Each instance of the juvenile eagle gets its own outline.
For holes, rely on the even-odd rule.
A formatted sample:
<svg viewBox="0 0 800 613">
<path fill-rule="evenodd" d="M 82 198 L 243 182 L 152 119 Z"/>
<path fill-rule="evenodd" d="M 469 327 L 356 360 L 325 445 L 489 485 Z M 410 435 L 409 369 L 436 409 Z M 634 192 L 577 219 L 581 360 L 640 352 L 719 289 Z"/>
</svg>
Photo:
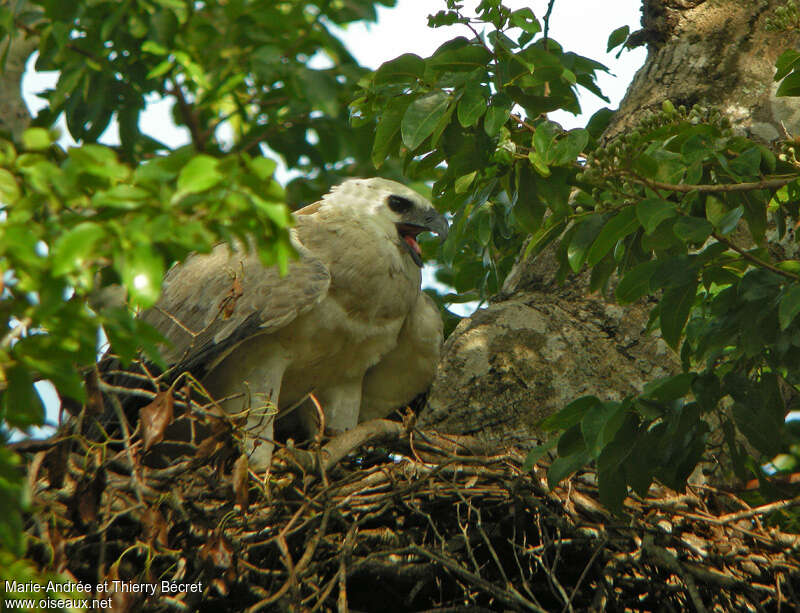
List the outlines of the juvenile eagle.
<svg viewBox="0 0 800 613">
<path fill-rule="evenodd" d="M 281 277 L 276 268 L 262 266 L 257 255 L 219 245 L 210 254 L 192 256 L 166 273 L 160 301 L 142 316 L 170 342 L 163 355 L 172 366 L 204 372 L 203 384 L 228 413 L 248 412 L 244 445 L 254 469 L 268 468 L 272 453 L 274 406 L 285 412 L 313 392 L 323 408 L 327 427 L 335 432 L 352 428 L 361 420 L 385 416 L 394 408 L 403 406 L 430 386 L 442 345 L 442 320 L 433 302 L 420 288 L 421 251 L 415 237 L 422 231 L 433 231 L 444 241 L 448 230 L 447 222 L 426 199 L 402 184 L 379 178 L 346 180 L 319 201 L 295 212 L 291 238 L 301 258 L 290 263 L 288 275 Z"/>
</svg>

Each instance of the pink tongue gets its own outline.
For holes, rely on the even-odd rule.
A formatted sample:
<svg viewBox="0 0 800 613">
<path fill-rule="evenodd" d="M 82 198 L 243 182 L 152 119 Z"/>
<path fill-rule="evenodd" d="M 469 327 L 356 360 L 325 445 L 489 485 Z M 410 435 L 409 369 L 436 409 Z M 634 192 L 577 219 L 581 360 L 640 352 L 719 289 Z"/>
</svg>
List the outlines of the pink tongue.
<svg viewBox="0 0 800 613">
<path fill-rule="evenodd" d="M 421 255 L 421 249 L 419 245 L 416 241 L 414 237 L 410 235 L 406 235 L 402 237 L 418 255 Z"/>
</svg>

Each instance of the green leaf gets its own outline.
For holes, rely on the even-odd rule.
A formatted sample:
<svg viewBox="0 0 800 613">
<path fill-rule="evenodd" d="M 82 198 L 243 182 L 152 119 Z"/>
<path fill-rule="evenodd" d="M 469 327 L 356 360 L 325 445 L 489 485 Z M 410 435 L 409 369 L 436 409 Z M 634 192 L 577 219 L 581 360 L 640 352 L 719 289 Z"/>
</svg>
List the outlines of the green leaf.
<svg viewBox="0 0 800 613">
<path fill-rule="evenodd" d="M 613 49 L 623 44 L 627 40 L 630 33 L 630 29 L 628 25 L 625 25 L 614 30 L 609 36 L 607 42 L 607 52 L 609 52 Z"/>
<path fill-rule="evenodd" d="M 599 470 L 597 475 L 598 481 L 599 497 L 601 504 L 616 514 L 621 514 L 623 510 L 623 504 L 628 492 L 625 477 L 625 472 L 621 470 L 616 469 L 614 470 Z"/>
<path fill-rule="evenodd" d="M 179 192 L 184 193 L 195 193 L 207 190 L 221 182 L 224 177 L 218 170 L 219 160 L 207 155 L 201 154 L 191 159 L 183 168 L 178 176 L 177 185 Z"/>
<path fill-rule="evenodd" d="M 414 100 L 406 110 L 401 123 L 401 135 L 403 143 L 413 152 L 434 130 L 441 117 L 447 112 L 451 99 L 449 95 L 443 91 L 437 89 Z"/>
<path fill-rule="evenodd" d="M 16 363 L 9 365 L 4 365 L 4 371 L 6 388 L 0 397 L 0 413 L 7 424 L 13 427 L 25 429 L 31 426 L 40 425 L 44 422 L 44 408 L 40 398 L 33 385 L 33 378 L 27 367 Z"/>
<path fill-rule="evenodd" d="M 534 168 L 541 176 L 546 178 L 550 176 L 551 172 L 547 164 L 542 157 L 539 151 L 533 151 L 528 154 L 528 158 Z"/>
<path fill-rule="evenodd" d="M 591 459 L 587 451 L 582 451 L 564 458 L 560 457 L 553 461 L 548 471 L 547 477 L 550 489 L 555 488 L 561 481 L 588 464 Z"/>
<path fill-rule="evenodd" d="M 626 274 L 617 286 L 615 293 L 617 301 L 621 304 L 628 304 L 646 295 L 651 291 L 650 286 L 650 281 L 657 268 L 661 265 L 656 261 L 648 261 L 642 263 L 635 267 Z"/>
<path fill-rule="evenodd" d="M 532 470 L 534 465 L 554 447 L 558 441 L 558 437 L 553 437 L 548 441 L 530 450 L 523 464 L 522 469 L 524 472 L 528 472 Z"/>
<path fill-rule="evenodd" d="M 503 106 L 493 104 L 487 108 L 484 120 L 484 130 L 487 135 L 491 137 L 496 135 L 509 118 L 510 114 L 510 107 L 503 105 Z"/>
<path fill-rule="evenodd" d="M 382 113 L 376 130 L 374 143 L 371 155 L 371 159 L 376 168 L 380 168 L 389 152 L 399 144 L 400 127 L 403 116 L 410 103 L 407 97 L 397 97 L 389 101 Z"/>
<path fill-rule="evenodd" d="M 491 58 L 490 54 L 482 44 L 470 41 L 464 37 L 458 37 L 442 44 L 426 62 L 427 68 L 433 72 L 456 71 L 470 71 L 476 68 L 485 68 Z"/>
<path fill-rule="evenodd" d="M 734 402 L 732 409 L 733 416 L 737 427 L 752 445 L 766 457 L 772 457 L 781 451 L 781 442 L 779 434 L 782 424 L 773 422 L 764 406 L 760 406 L 761 398 L 754 398 L 752 404 L 745 404 L 741 402 Z"/>
<path fill-rule="evenodd" d="M 662 335 L 664 339 L 673 349 L 677 350 L 683 329 L 688 319 L 689 314 L 696 297 L 697 287 L 696 281 L 670 289 L 665 292 L 660 302 L 660 319 Z"/>
<path fill-rule="evenodd" d="M 593 407 L 597 405 L 602 405 L 602 403 L 596 396 L 583 396 L 570 403 L 558 412 L 548 417 L 541 422 L 539 426 L 542 431 L 564 430 L 573 426 L 581 421 L 586 413 Z"/>
<path fill-rule="evenodd" d="M 596 403 L 588 410 L 581 421 L 581 430 L 586 447 L 594 459 L 597 459 L 603 448 L 616 431 L 610 432 L 607 428 L 612 417 L 616 416 L 619 412 L 624 410 L 619 403 L 610 402 L 608 403 Z"/>
<path fill-rule="evenodd" d="M 705 209 L 706 218 L 716 227 L 723 216 L 727 213 L 727 209 L 724 203 L 720 199 L 713 195 L 706 196 Z"/>
<path fill-rule="evenodd" d="M 466 192 L 472 184 L 478 171 L 474 171 L 456 179 L 454 184 L 455 192 L 459 194 Z"/>
<path fill-rule="evenodd" d="M 160 294 L 162 280 L 164 273 L 164 263 L 161 257 L 154 253 L 150 245 L 140 244 L 120 258 L 115 264 L 132 303 L 144 308 L 148 308 L 156 302 Z"/>
<path fill-rule="evenodd" d="M 713 371 L 707 371 L 695 377 L 692 383 L 692 392 L 702 411 L 708 411 L 715 408 L 722 395 L 721 387 L 719 379 Z"/>
<path fill-rule="evenodd" d="M 723 235 L 730 233 L 735 229 L 744 212 L 744 206 L 739 205 L 719 218 L 716 223 L 712 221 L 714 224 L 718 232 Z"/>
<path fill-rule="evenodd" d="M 775 81 L 779 81 L 786 76 L 796 68 L 800 66 L 800 52 L 793 49 L 787 49 L 779 56 L 775 63 L 776 71 L 774 78 Z"/>
<path fill-rule="evenodd" d="M 636 209 L 629 205 L 609 220 L 603 228 L 589 250 L 587 257 L 587 261 L 590 266 L 597 264 L 619 240 L 637 230 L 640 225 L 636 215 Z"/>
<path fill-rule="evenodd" d="M 795 70 L 784 79 L 783 80 L 777 90 L 776 95 L 777 97 L 787 96 L 791 97 L 800 96 L 800 71 Z"/>
<path fill-rule="evenodd" d="M 412 53 L 406 53 L 392 60 L 383 63 L 376 71 L 374 75 L 374 81 L 376 85 L 387 83 L 407 83 L 415 81 L 423 76 L 425 69 L 425 61 L 420 57 Z"/>
<path fill-rule="evenodd" d="M 780 328 L 783 332 L 792 323 L 800 311 L 800 285 L 795 284 L 788 288 L 786 292 L 781 299 L 778 312 L 779 318 Z"/>
<path fill-rule="evenodd" d="M 7 205 L 13 205 L 20 195 L 19 187 L 15 178 L 8 170 L 0 168 L 0 203 Z"/>
<path fill-rule="evenodd" d="M 259 179 L 263 181 L 267 181 L 271 179 L 277 167 L 277 162 L 271 158 L 265 157 L 255 157 L 248 162 L 248 166 Z"/>
<path fill-rule="evenodd" d="M 538 231 L 541 227 L 542 221 L 547 207 L 531 194 L 521 194 L 513 208 L 513 214 L 514 218 L 520 227 L 526 232 L 532 234 Z"/>
<path fill-rule="evenodd" d="M 481 87 L 474 83 L 468 83 L 465 87 L 464 92 L 458 104 L 457 111 L 457 117 L 460 124 L 465 128 L 474 125 L 487 110 L 487 101 Z"/>
<path fill-rule="evenodd" d="M 535 130 L 533 137 L 533 146 L 536 153 L 540 156 L 543 161 L 547 164 L 552 160 L 551 152 L 551 148 L 555 142 L 559 129 L 555 123 L 549 121 L 545 121 L 538 125 Z"/>
<path fill-rule="evenodd" d="M 593 139 L 598 139 L 606 129 L 615 113 L 615 112 L 608 108 L 602 108 L 591 116 L 586 126 L 586 130 Z"/>
<path fill-rule="evenodd" d="M 576 273 L 580 270 L 584 262 L 584 259 L 589 248 L 596 238 L 602 227 L 605 221 L 604 216 L 597 214 L 592 214 L 577 224 L 576 229 L 567 249 L 567 258 L 571 269 Z"/>
<path fill-rule="evenodd" d="M 575 162 L 579 154 L 583 152 L 589 140 L 589 133 L 584 129 L 576 129 L 567 133 L 565 137 L 556 142 L 552 149 L 552 156 L 551 163 L 557 165 L 571 164 Z"/>
<path fill-rule="evenodd" d="M 689 391 L 696 377 L 695 373 L 682 373 L 672 376 L 660 378 L 649 382 L 645 385 L 641 395 L 643 397 L 664 402 L 669 402 L 685 396 Z"/>
<path fill-rule="evenodd" d="M 24 148 L 31 151 L 38 151 L 46 149 L 49 147 L 52 141 L 49 133 L 45 128 L 35 127 L 24 131 L 22 135 L 22 143 Z"/>
<path fill-rule="evenodd" d="M 648 235 L 652 233 L 661 222 L 676 215 L 675 204 L 659 198 L 648 198 L 639 202 L 636 206 L 636 214 L 638 219 Z"/>
<path fill-rule="evenodd" d="M 560 457 L 565 457 L 586 450 L 586 445 L 582 435 L 580 425 L 576 424 L 561 434 L 558 441 L 557 452 Z"/>
<path fill-rule="evenodd" d="M 674 234 L 685 243 L 701 243 L 706 240 L 713 230 L 712 224 L 705 219 L 696 217 L 682 217 L 676 221 L 673 227 Z"/>
<path fill-rule="evenodd" d="M 101 225 L 91 222 L 84 222 L 62 234 L 56 241 L 51 252 L 52 270 L 54 275 L 58 276 L 81 269 L 87 263 L 92 260 L 96 243 L 106 236 L 106 231 Z"/>
<path fill-rule="evenodd" d="M 510 22 L 513 26 L 518 27 L 530 34 L 536 34 L 541 30 L 541 26 L 539 22 L 535 17 L 531 9 L 526 7 L 512 12 L 509 18 Z"/>
</svg>

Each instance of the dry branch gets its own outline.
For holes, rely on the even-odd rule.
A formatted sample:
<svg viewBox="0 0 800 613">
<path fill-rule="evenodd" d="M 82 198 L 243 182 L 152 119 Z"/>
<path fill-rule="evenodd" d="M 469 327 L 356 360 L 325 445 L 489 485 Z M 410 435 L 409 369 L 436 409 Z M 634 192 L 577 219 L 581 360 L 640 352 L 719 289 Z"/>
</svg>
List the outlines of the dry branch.
<svg viewBox="0 0 800 613">
<path fill-rule="evenodd" d="M 522 454 L 512 449 L 493 454 L 476 440 L 417 430 L 412 422 L 373 421 L 328 441 L 316 440 L 307 448 L 282 449 L 266 478 L 251 472 L 244 484 L 241 463 L 234 481 L 236 425 L 214 416 L 210 405 L 199 406 L 183 397 L 162 441 L 144 450 L 141 427 L 125 403 L 129 424 L 95 426 L 87 412 L 72 418 L 56 443 L 39 445 L 29 451 L 29 477 L 36 510 L 29 520 L 30 556 L 45 568 L 66 572 L 87 583 L 118 578 L 139 583 L 177 582 L 202 585 L 202 591 L 122 598 L 115 611 L 213 610 L 218 611 L 429 611 L 738 610 L 784 610 L 800 597 L 800 538 L 777 529 L 771 518 L 799 502 L 797 497 L 752 507 L 735 495 L 704 486 L 679 493 L 655 486 L 647 498 L 628 497 L 621 518 L 600 506 L 593 473 L 580 473 L 551 492 L 546 485 L 545 466 L 522 472 Z M 189 440 L 170 439 L 178 433 L 190 434 Z M 120 391 L 105 385 L 106 395 Z M 61 462 L 61 472 L 50 467 Z"/>
</svg>

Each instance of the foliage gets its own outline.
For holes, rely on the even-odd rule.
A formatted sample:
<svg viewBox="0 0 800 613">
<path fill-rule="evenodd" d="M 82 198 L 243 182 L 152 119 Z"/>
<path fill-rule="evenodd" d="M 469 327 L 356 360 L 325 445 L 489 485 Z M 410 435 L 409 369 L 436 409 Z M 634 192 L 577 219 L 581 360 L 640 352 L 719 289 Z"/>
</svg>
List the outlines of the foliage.
<svg viewBox="0 0 800 613">
<path fill-rule="evenodd" d="M 786 0 L 784 4 L 775 8 L 773 12 L 767 19 L 765 26 L 768 31 L 790 31 L 800 29 L 800 11 L 796 0 Z"/>
<path fill-rule="evenodd" d="M 399 155 L 409 176 L 435 168 L 441 172 L 433 191 L 453 214 L 453 240 L 445 249 L 440 278 L 462 292 L 475 287 L 480 297 L 497 291 L 517 251 L 518 237 L 530 234 L 526 255 L 535 256 L 557 239 L 561 278 L 591 268 L 591 291 L 613 290 L 621 305 L 646 297 L 657 298 L 650 324 L 681 357 L 685 372 L 650 384 L 637 396 L 610 403 L 592 397 L 579 399 L 543 424 L 544 429 L 561 431 L 549 481 L 554 484 L 590 461 L 597 462 L 602 500 L 618 511 L 630 487 L 643 495 L 655 478 L 679 489 L 708 451 L 731 459 L 724 468 L 741 477 L 767 478 L 761 465 L 772 459 L 789 469 L 800 438 L 785 420 L 788 410 L 784 396 L 798 385 L 800 262 L 792 259 L 793 239 L 787 233 L 798 217 L 798 162 L 791 146 L 778 153 L 734 133 L 716 110 L 675 108 L 666 100 L 662 112 L 644 121 L 634 132 L 604 143 L 598 140 L 611 114 L 605 110 L 595 115 L 584 130 L 563 131 L 544 116 L 556 108 L 578 111 L 577 86 L 600 95 L 593 78 L 604 66 L 571 53 L 541 33 L 540 23 L 528 9 L 512 11 L 493 1 L 480 2 L 476 19 L 466 16 L 455 1 L 429 20 L 432 26 L 457 25 L 472 31 L 473 37 L 451 39 L 427 59 L 409 53 L 382 65 L 363 85 L 362 95 L 353 103 L 356 122 L 378 121 L 372 160 L 378 165 L 388 156 Z M 782 93 L 792 94 L 789 72 L 800 65 L 795 51 L 787 51 L 777 65 Z M 624 44 L 629 32 L 623 27 L 610 34 L 608 50 Z M 723 432 L 725 441 L 710 449 L 712 427 Z"/>
<path fill-rule="evenodd" d="M 295 2 L 191 2 L 187 0 L 144 0 L 73 2 L 38 0 L 0 4 L 0 39 L 24 35 L 39 37 L 37 69 L 60 71 L 57 86 L 45 94 L 48 104 L 18 142 L 0 138 L 0 317 L 6 324 L 0 339 L 0 432 L 41 424 L 45 415 L 33 381 L 50 379 L 65 404 L 87 400 L 86 378 L 98 355 L 98 331 L 101 326 L 122 358 L 131 359 L 141 348 L 155 360 L 157 336 L 115 298 L 114 286 L 122 285 L 132 306 L 147 307 L 156 300 L 164 270 L 192 251 L 207 251 L 218 241 L 252 238 L 264 261 L 285 268 L 289 257 L 287 193 L 271 178 L 277 163 L 265 153 L 275 151 L 292 167 L 314 176 L 309 181 L 288 186 L 290 201 L 309 201 L 343 174 L 367 174 L 371 129 L 350 130 L 348 107 L 356 81 L 365 74 L 332 32 L 332 26 L 375 17 L 376 4 L 391 6 L 395 1 Z M 15 456 L 3 448 L 0 458 L 0 490 L 4 510 L 0 526 L 0 546 L 18 554 L 24 550 L 20 529 L 23 488 Z M 187 129 L 192 143 L 175 151 L 145 133 L 139 119 L 145 104 L 160 97 L 174 100 L 174 123 Z M 79 146 L 65 151 L 56 144 L 52 125 L 61 112 Z M 95 142 L 115 119 L 122 144 L 112 149 Z M 308 64 L 313 56 L 325 57 L 331 68 L 313 68 Z"/>
<path fill-rule="evenodd" d="M 355 126 L 377 123 L 371 159 L 379 168 L 387 156 L 401 158 L 405 175 L 414 178 L 427 176 L 434 169 L 439 176 L 432 189 L 440 204 L 453 214 L 450 239 L 444 247 L 438 279 L 456 289 L 457 295 L 447 297 L 455 301 L 470 301 L 497 293 L 518 252 L 523 236 L 538 229 L 549 205 L 565 213 L 576 169 L 575 159 L 592 137 L 585 129 L 564 134 L 543 115 L 559 108 L 579 113 L 578 86 L 603 97 L 595 82 L 596 72 L 606 70 L 602 64 L 564 50 L 555 40 L 538 36 L 543 27 L 529 8 L 511 11 L 494 0 L 479 3 L 477 18 L 466 17 L 455 2 L 447 1 L 448 8 L 429 18 L 431 27 L 458 26 L 473 35 L 469 38 L 458 36 L 442 45 L 427 59 L 410 52 L 384 64 L 362 83 L 361 95 L 352 103 Z M 515 111 L 521 107 L 533 123 L 528 123 Z M 485 37 L 477 32 L 477 27 L 489 29 Z"/>
</svg>

